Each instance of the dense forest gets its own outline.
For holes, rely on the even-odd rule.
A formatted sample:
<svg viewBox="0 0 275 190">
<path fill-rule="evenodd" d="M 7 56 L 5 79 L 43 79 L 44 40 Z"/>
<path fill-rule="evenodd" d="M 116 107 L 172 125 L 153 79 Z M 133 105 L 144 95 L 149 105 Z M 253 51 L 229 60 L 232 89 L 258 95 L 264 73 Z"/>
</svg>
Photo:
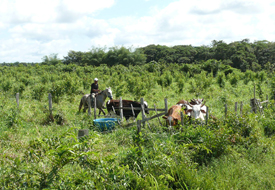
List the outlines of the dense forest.
<svg viewBox="0 0 275 190">
<path fill-rule="evenodd" d="M 42 64 L 55 65 L 59 63 L 67 64 L 74 64 L 82 66 L 98 66 L 104 64 L 108 66 L 119 65 L 129 66 L 130 65 L 140 65 L 151 62 L 166 63 L 189 64 L 199 64 L 211 59 L 219 61 L 224 64 L 239 69 L 243 72 L 247 70 L 258 71 L 265 69 L 273 72 L 275 69 L 275 43 L 264 40 L 265 41 L 256 41 L 252 43 L 247 39 L 243 39 L 245 40 L 232 42 L 228 44 L 222 41 L 213 40 L 210 46 L 200 46 L 196 47 L 191 45 L 179 45 L 171 47 L 160 45 L 154 45 L 154 44 L 132 50 L 132 48 L 118 47 L 112 47 L 107 50 L 106 48 L 93 48 L 89 51 L 85 52 L 77 51 L 69 51 L 67 56 L 64 56 L 63 59 L 58 59 L 56 54 L 42 57 Z M 21 62 L 16 62 L 11 65 L 18 65 Z M 9 63 L 4 63 L 1 65 L 10 65 Z"/>
</svg>

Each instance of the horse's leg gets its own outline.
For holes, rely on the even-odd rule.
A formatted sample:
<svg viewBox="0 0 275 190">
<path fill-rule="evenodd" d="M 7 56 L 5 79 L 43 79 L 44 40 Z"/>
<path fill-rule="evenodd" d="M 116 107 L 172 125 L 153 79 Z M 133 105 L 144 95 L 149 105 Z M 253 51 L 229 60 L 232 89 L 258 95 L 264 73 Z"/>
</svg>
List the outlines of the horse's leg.
<svg viewBox="0 0 275 190">
<path fill-rule="evenodd" d="M 102 108 L 102 111 L 105 116 L 106 114 Z"/>
<path fill-rule="evenodd" d="M 84 107 L 83 112 L 86 112 L 87 108 L 88 110 L 88 105 L 86 101 L 84 104 Z"/>
<path fill-rule="evenodd" d="M 82 102 L 82 98 L 80 101 L 79 109 L 79 113 L 81 109 L 83 104 Z"/>
<path fill-rule="evenodd" d="M 99 114 L 98 115 L 102 114 L 101 113 L 101 109 L 99 109 Z"/>
<path fill-rule="evenodd" d="M 106 114 L 102 108 L 99 109 L 101 113 L 102 111 L 105 116 Z"/>
<path fill-rule="evenodd" d="M 83 110 L 84 114 L 85 113 L 87 108 L 85 104 Z"/>
</svg>

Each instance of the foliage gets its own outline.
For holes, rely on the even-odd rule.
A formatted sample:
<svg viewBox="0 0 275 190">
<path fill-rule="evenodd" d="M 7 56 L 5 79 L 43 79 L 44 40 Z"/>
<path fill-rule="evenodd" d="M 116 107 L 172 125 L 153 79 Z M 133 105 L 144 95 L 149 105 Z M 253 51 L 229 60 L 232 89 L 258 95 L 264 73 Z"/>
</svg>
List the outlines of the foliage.
<svg viewBox="0 0 275 190">
<path fill-rule="evenodd" d="M 94 48 L 88 52 L 82 52 L 70 51 L 67 56 L 64 57 L 63 63 L 68 65 L 69 64 L 75 64 L 83 66 L 90 65 L 98 66 L 104 64 L 108 65 L 109 66 L 119 65 L 119 64 L 127 66 L 132 65 L 139 65 L 145 63 L 146 58 L 142 51 L 138 49 L 132 51 L 131 48 L 126 48 L 122 46 L 123 47 L 111 47 L 107 52 L 106 48 Z"/>
<path fill-rule="evenodd" d="M 275 164 L 274 153 L 274 101 L 270 100 L 268 108 L 264 108 L 263 115 L 250 113 L 249 99 L 253 96 L 254 82 L 257 88 L 257 97 L 274 94 L 274 80 L 268 79 L 269 73 L 245 69 L 245 73 L 231 67 L 236 63 L 222 60 L 229 60 L 236 49 L 247 61 L 246 67 L 255 60 L 249 60 L 252 50 L 249 42 L 245 41 L 230 45 L 216 41 L 209 47 L 176 46 L 172 52 L 169 47 L 151 46 L 150 53 L 158 47 L 164 57 L 160 56 L 157 51 L 150 58 L 162 61 L 125 66 L 117 57 L 113 57 L 120 63 L 102 64 L 98 67 L 93 65 L 103 61 L 107 52 L 103 49 L 94 49 L 86 53 L 80 54 L 79 63 L 72 64 L 69 60 L 76 60 L 78 54 L 73 54 L 66 64 L 47 65 L 45 64 L 0 66 L 0 76 L 3 81 L 0 88 L 0 162 L 0 185 L 4 189 L 195 189 L 275 189 L 274 171 L 271 166 Z M 141 128 L 141 132 L 137 134 L 135 124 L 131 127 L 117 126 L 115 131 L 100 133 L 93 124 L 93 116 L 78 112 L 79 102 L 83 94 L 88 93 L 94 77 L 99 77 L 99 88 L 111 87 L 114 96 L 137 101 L 142 97 L 149 103 L 149 108 L 164 108 L 163 99 L 168 98 L 168 108 L 183 99 L 203 98 L 210 111 L 208 123 L 191 121 L 184 117 L 183 126 L 171 129 L 166 128 L 164 120 L 155 118 Z M 124 58 L 134 52 L 126 49 L 114 48 L 109 58 L 120 53 L 120 59 Z M 244 102 L 242 116 L 234 112 L 234 102 Z M 78 129 L 89 129 L 89 135 L 82 139 L 77 139 Z M 48 106 L 48 92 L 53 96 L 52 118 Z M 15 94 L 20 91 L 20 107 L 16 107 Z M 229 107 L 227 117 L 224 116 L 224 103 Z M 149 117 L 155 115 L 155 110 L 150 111 Z M 243 54 L 244 49 L 250 52 Z M 136 120 L 142 119 L 140 114 Z M 174 59 L 175 63 L 168 62 Z"/>
<path fill-rule="evenodd" d="M 37 100 L 41 101 L 42 97 L 44 96 L 46 91 L 46 87 L 43 85 L 37 85 L 35 86 L 34 86 L 32 94 L 32 98 Z"/>
<path fill-rule="evenodd" d="M 265 135 L 269 136 L 269 137 L 275 134 L 275 130 L 274 119 L 266 119 L 262 121 L 262 123 L 264 130 Z"/>
<path fill-rule="evenodd" d="M 200 96 L 201 94 L 207 90 L 211 86 L 213 78 L 212 79 L 212 75 L 207 76 L 205 71 L 200 74 L 198 74 L 194 76 L 193 80 L 191 80 L 191 88 L 189 90 L 190 92 L 195 94 L 196 97 Z"/>
<path fill-rule="evenodd" d="M 56 57 L 59 55 L 55 54 L 52 54 L 48 56 L 45 56 L 41 59 L 43 60 L 42 64 L 51 65 L 56 65 L 62 62 L 61 61 L 61 60 Z"/>
<path fill-rule="evenodd" d="M 2 89 L 5 93 L 6 92 L 9 91 L 12 87 L 12 81 L 10 80 L 5 80 L 1 83 Z"/>
<path fill-rule="evenodd" d="M 219 73 L 217 77 L 217 81 L 218 85 L 222 88 L 225 87 L 225 81 L 226 81 L 224 73 Z"/>
</svg>

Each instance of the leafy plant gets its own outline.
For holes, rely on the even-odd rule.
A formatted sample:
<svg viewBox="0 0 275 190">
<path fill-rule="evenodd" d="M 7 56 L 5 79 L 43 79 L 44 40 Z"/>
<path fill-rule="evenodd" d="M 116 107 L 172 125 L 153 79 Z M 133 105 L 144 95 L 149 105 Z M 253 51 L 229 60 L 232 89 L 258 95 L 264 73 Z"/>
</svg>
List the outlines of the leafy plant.
<svg viewBox="0 0 275 190">
<path fill-rule="evenodd" d="M 3 91 L 7 92 L 8 91 L 12 88 L 12 81 L 8 79 L 3 81 L 2 82 L 1 84 Z"/>
<path fill-rule="evenodd" d="M 224 73 L 220 72 L 222 73 L 218 73 L 217 80 L 217 82 L 221 88 L 224 88 L 225 87 L 225 83 L 226 79 Z"/>
<path fill-rule="evenodd" d="M 8 112 L 8 113 L 6 117 L 6 122 L 8 127 L 10 128 L 15 127 L 15 128 L 20 126 L 22 122 L 20 115 L 20 110 L 18 108 L 12 107 Z"/>
<path fill-rule="evenodd" d="M 41 85 L 36 84 L 38 85 L 34 86 L 32 93 L 32 98 L 37 100 L 41 101 L 41 100 L 45 94 L 46 92 L 46 88 L 43 84 Z"/>
</svg>

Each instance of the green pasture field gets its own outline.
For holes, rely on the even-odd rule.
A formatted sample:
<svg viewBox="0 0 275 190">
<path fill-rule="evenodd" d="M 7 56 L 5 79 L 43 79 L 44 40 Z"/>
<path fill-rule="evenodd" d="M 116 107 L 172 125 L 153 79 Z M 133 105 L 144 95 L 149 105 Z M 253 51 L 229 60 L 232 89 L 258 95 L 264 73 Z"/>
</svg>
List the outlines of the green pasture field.
<svg viewBox="0 0 275 190">
<path fill-rule="evenodd" d="M 0 66 L 0 73 L 0 181 L 1 189 L 191 189 L 275 189 L 275 159 L 274 142 L 275 126 L 274 113 L 275 109 L 274 100 L 275 78 L 265 71 L 257 72 L 248 71 L 243 72 L 221 64 L 218 72 L 208 71 L 199 66 L 191 66 L 172 64 L 153 64 L 148 63 L 141 66 L 126 66 L 118 65 L 110 67 L 104 65 L 97 67 L 58 64 L 54 66 L 41 65 L 27 66 Z M 99 88 L 103 90 L 107 87 L 111 87 L 115 100 L 120 98 L 139 101 L 143 97 L 150 107 L 164 108 L 164 98 L 168 99 L 168 108 L 182 99 L 203 98 L 211 113 L 217 120 L 210 119 L 207 125 L 200 125 L 186 121 L 183 125 L 168 130 L 162 117 L 160 124 L 157 118 L 150 121 L 150 129 L 147 125 L 142 127 L 141 133 L 137 134 L 136 124 L 132 127 L 117 126 L 115 131 L 103 133 L 99 132 L 93 124 L 93 111 L 91 116 L 78 110 L 81 97 L 90 92 L 90 86 L 95 77 L 99 78 Z M 268 95 L 269 103 L 264 105 L 264 114 L 251 114 L 250 99 L 254 97 L 254 86 L 256 98 L 264 101 Z M 49 116 L 48 92 L 53 95 L 53 122 Z M 77 140 L 77 133 L 79 129 L 90 129 L 89 135 L 81 140 Z M 243 115 L 234 112 L 235 102 L 243 102 Z M 15 93 L 20 93 L 19 107 L 17 107 Z M 224 107 L 226 103 L 228 108 L 228 117 L 224 117 Z M 152 111 L 147 117 L 154 116 L 156 112 Z M 140 114 L 137 119 L 142 119 Z"/>
</svg>

